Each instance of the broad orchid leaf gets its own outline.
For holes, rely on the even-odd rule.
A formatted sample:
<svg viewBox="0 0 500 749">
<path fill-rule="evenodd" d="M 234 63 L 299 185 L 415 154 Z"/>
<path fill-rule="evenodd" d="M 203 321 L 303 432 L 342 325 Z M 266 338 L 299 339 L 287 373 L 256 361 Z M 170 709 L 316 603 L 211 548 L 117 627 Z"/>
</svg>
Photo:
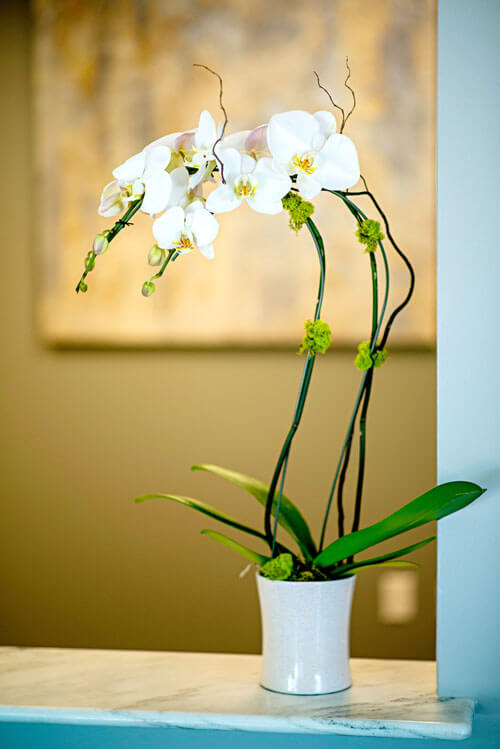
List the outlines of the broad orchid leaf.
<svg viewBox="0 0 500 749">
<path fill-rule="evenodd" d="M 401 549 L 376 557 L 344 564 L 337 567 L 332 570 L 336 573 L 350 573 L 355 570 L 366 567 L 371 567 L 381 565 L 386 565 L 393 560 L 417 550 L 435 540 L 436 536 L 432 536 L 424 540 Z M 417 566 L 419 566 L 412 562 L 408 562 L 408 564 Z M 396 564 L 392 566 L 399 566 Z"/>
<path fill-rule="evenodd" d="M 207 529 L 200 532 L 202 535 L 206 535 L 240 554 L 251 562 L 260 566 L 266 563 L 269 558 L 256 552 L 246 547 L 232 539 L 214 530 Z"/>
<path fill-rule="evenodd" d="M 352 575 L 364 570 L 369 569 L 376 567 L 408 568 L 418 568 L 420 565 L 416 563 L 409 560 L 397 560 L 393 561 L 379 562 L 373 564 L 369 564 L 359 567 L 352 571 L 347 571 L 343 573 L 338 575 L 339 579 L 351 576 Z"/>
<path fill-rule="evenodd" d="M 463 508 L 483 494 L 486 490 L 471 482 L 461 481 L 454 481 L 438 485 L 380 521 L 368 527 L 344 536 L 338 539 L 325 548 L 314 560 L 316 566 L 323 567 L 329 567 L 385 540 L 432 521 L 438 520 Z"/>
<path fill-rule="evenodd" d="M 170 500 L 194 509 L 238 530 L 254 535 L 265 540 L 265 535 L 259 531 L 238 521 L 219 510 L 203 502 L 187 497 L 161 493 L 156 493 L 152 494 L 147 494 L 137 498 L 134 502 L 138 503 L 157 498 Z"/>
<path fill-rule="evenodd" d="M 293 502 L 286 496 L 282 494 L 279 517 L 279 523 L 290 535 L 296 542 L 304 555 L 305 559 L 309 561 L 316 556 L 317 550 L 308 525 L 302 514 Z M 266 505 L 269 487 L 259 480 L 244 474 L 214 465 L 205 464 L 192 466 L 191 470 L 200 470 L 215 474 L 222 478 L 227 480 L 251 494 L 262 506 Z M 272 515 L 275 515 L 277 499 L 277 493 L 273 501 Z"/>
</svg>

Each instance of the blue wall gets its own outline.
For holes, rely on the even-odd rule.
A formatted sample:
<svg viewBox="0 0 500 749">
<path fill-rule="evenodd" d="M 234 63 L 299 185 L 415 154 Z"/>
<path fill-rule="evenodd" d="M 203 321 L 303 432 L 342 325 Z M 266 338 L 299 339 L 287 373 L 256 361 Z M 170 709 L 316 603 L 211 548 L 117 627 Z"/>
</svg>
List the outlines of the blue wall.
<svg viewBox="0 0 500 749">
<path fill-rule="evenodd" d="M 500 0 L 439 0 L 438 25 L 438 119 L 437 142 L 438 244 L 438 481 L 464 478 L 478 482 L 489 489 L 475 504 L 438 524 L 438 621 L 437 642 L 439 694 L 450 696 L 466 695 L 480 697 L 500 695 L 500 245 L 499 203 L 500 183 L 499 137 L 500 129 Z"/>
</svg>

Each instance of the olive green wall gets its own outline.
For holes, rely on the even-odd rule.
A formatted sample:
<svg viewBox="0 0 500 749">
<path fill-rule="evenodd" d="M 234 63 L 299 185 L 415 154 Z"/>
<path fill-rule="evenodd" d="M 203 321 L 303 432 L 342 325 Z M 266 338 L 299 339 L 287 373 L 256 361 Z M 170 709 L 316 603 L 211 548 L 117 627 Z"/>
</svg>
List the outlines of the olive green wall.
<svg viewBox="0 0 500 749">
<path fill-rule="evenodd" d="M 213 462 L 268 479 L 289 423 L 300 376 L 301 362 L 292 352 L 53 351 L 42 346 L 34 327 L 36 296 L 36 188 L 32 166 L 28 15 L 23 2 L 1 5 L 1 128 L 3 196 L 0 206 L 2 339 L 3 366 L 0 371 L 2 402 L 1 435 L 0 642 L 8 644 L 256 652 L 259 648 L 258 610 L 253 575 L 238 579 L 245 562 L 198 533 L 215 524 L 185 509 L 159 502 L 136 507 L 131 500 L 139 493 L 160 489 L 197 497 L 259 524 L 262 510 L 247 495 L 206 474 L 189 473 L 193 462 Z M 377 377 L 368 430 L 368 464 L 364 521 L 375 520 L 433 484 L 435 473 L 435 360 L 432 352 L 395 352 Z M 334 461 L 340 445 L 357 379 L 350 353 L 334 352 L 319 360 L 304 420 L 294 448 L 286 491 L 300 503 L 317 532 Z M 365 572 L 358 580 L 353 622 L 354 655 L 432 658 L 434 645 L 434 548 L 419 551 L 420 615 L 410 626 L 382 626 L 376 619 L 377 571 Z"/>
</svg>

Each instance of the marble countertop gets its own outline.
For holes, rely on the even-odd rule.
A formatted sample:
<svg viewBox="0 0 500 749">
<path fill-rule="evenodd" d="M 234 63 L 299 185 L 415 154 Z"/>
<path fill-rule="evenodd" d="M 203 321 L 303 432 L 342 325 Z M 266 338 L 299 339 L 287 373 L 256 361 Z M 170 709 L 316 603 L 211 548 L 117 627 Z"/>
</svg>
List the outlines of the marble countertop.
<svg viewBox="0 0 500 749">
<path fill-rule="evenodd" d="M 394 737 L 458 739 L 467 738 L 471 734 L 474 700 L 465 698 L 439 699 L 435 693 L 435 662 L 357 659 L 351 660 L 353 681 L 352 689 L 332 695 L 303 697 L 270 693 L 259 686 L 260 656 L 199 653 L 0 647 L 0 721 L 30 721 L 34 722 L 157 727 L 169 726 L 244 731 L 267 731 L 292 733 L 341 734 Z"/>
</svg>

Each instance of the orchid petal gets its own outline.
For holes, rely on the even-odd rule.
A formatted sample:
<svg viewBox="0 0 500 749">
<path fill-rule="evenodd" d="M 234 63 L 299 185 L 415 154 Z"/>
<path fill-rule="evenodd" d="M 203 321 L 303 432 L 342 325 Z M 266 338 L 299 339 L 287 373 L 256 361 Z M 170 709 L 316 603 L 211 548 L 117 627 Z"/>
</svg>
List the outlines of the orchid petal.
<svg viewBox="0 0 500 749">
<path fill-rule="evenodd" d="M 156 214 L 165 209 L 168 204 L 172 185 L 171 175 L 163 171 L 158 171 L 153 173 L 145 179 L 145 192 L 143 202 L 140 207 L 142 211 L 149 214 Z"/>
<path fill-rule="evenodd" d="M 211 160 L 201 166 L 194 174 L 190 175 L 189 180 L 189 187 L 192 191 L 197 187 L 203 182 L 207 179 L 214 167 L 215 161 Z"/>
<path fill-rule="evenodd" d="M 316 112 L 313 116 L 318 122 L 320 126 L 320 130 L 322 134 L 327 139 L 331 134 L 336 132 L 336 121 L 335 117 L 332 112 L 323 110 Z"/>
<path fill-rule="evenodd" d="M 208 210 L 201 208 L 193 211 L 190 217 L 190 227 L 198 247 L 211 244 L 218 234 L 219 228 L 219 224 L 217 220 Z"/>
<path fill-rule="evenodd" d="M 268 124 L 259 126 L 250 132 L 249 132 L 244 145 L 244 150 L 253 156 L 257 157 L 270 154 L 267 142 L 267 134 Z"/>
<path fill-rule="evenodd" d="M 237 150 L 242 151 L 246 150 L 245 144 L 247 137 L 251 132 L 250 130 L 245 130 L 230 134 L 223 139 L 220 144 L 221 149 L 227 149 L 232 148 Z"/>
<path fill-rule="evenodd" d="M 229 176 L 236 178 L 242 173 L 242 160 L 243 154 L 234 148 L 224 148 L 217 152 L 222 163 L 224 170 L 224 176 L 227 181 Z"/>
<path fill-rule="evenodd" d="M 210 245 L 206 245 L 199 247 L 198 248 L 201 254 L 206 258 L 210 260 L 212 260 L 213 259 L 215 254 L 213 245 L 211 243 Z"/>
<path fill-rule="evenodd" d="M 248 174 L 253 172 L 256 166 L 256 160 L 251 156 L 245 153 L 241 153 L 241 174 Z"/>
<path fill-rule="evenodd" d="M 281 198 L 275 197 L 271 197 L 257 190 L 256 194 L 254 196 L 247 198 L 248 205 L 256 212 L 271 215 L 275 215 L 281 212 L 283 209 Z"/>
<path fill-rule="evenodd" d="M 194 138 L 195 144 L 198 146 L 206 146 L 204 147 L 212 146 L 217 138 L 217 131 L 214 119 L 206 109 L 200 115 L 199 125 Z"/>
<path fill-rule="evenodd" d="M 298 173 L 296 184 L 303 198 L 310 200 L 316 197 L 319 193 L 321 191 L 322 185 L 316 178 L 316 172 L 313 176 L 302 173 Z"/>
<path fill-rule="evenodd" d="M 128 159 L 120 165 L 114 169 L 112 173 L 114 177 L 122 183 L 128 184 L 141 177 L 144 171 L 146 155 L 144 151 L 141 151 Z"/>
<path fill-rule="evenodd" d="M 184 167 L 179 167 L 169 172 L 171 179 L 171 189 L 168 204 L 169 206 L 180 205 L 182 208 L 187 200 L 187 195 L 189 179 L 189 175 L 187 169 Z"/>
<path fill-rule="evenodd" d="M 341 134 L 333 134 L 328 140 L 320 154 L 319 163 L 314 175 L 323 187 L 334 190 L 338 189 L 342 190 L 353 186 L 359 180 L 360 172 L 358 157 L 356 149 L 353 143 L 348 137 Z"/>
<path fill-rule="evenodd" d="M 169 163 L 171 158 L 171 150 L 168 146 L 160 145 L 149 149 L 146 151 L 145 174 L 148 174 L 154 171 L 165 170 Z"/>
<path fill-rule="evenodd" d="M 267 139 L 269 148 L 276 161 L 287 168 L 295 155 L 304 153 L 311 149 L 314 142 L 321 136 L 319 123 L 311 114 L 301 111 L 291 111 L 271 116 L 267 132 Z"/>
<path fill-rule="evenodd" d="M 213 213 L 224 213 L 236 209 L 242 202 L 243 198 L 236 195 L 234 188 L 227 184 L 220 184 L 208 197 L 206 203 L 207 210 Z"/>
<path fill-rule="evenodd" d="M 160 248 L 165 249 L 172 249 L 174 246 L 174 242 L 178 241 L 181 234 L 184 228 L 184 212 L 181 207 L 177 206 L 169 209 L 161 216 L 153 222 L 152 229 L 153 234 Z"/>
</svg>

